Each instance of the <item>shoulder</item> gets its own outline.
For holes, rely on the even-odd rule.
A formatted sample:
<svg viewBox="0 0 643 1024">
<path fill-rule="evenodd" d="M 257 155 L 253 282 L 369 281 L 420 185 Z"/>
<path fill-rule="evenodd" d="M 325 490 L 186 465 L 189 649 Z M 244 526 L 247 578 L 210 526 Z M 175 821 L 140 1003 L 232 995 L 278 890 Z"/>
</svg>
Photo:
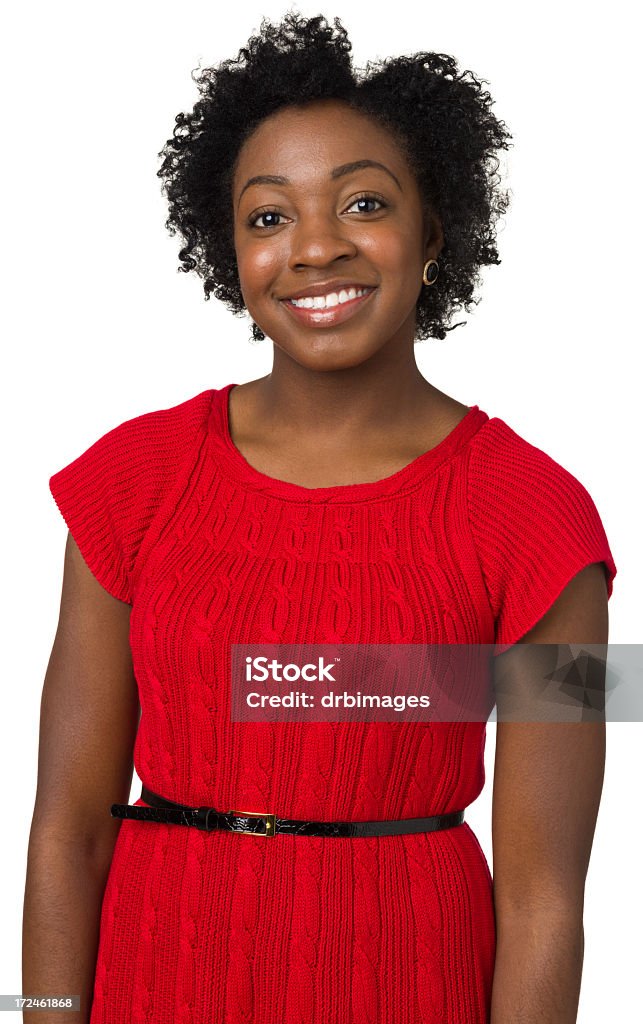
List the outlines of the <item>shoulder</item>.
<svg viewBox="0 0 643 1024">
<path fill-rule="evenodd" d="M 604 562 L 609 597 L 617 571 L 600 514 L 585 484 L 547 453 L 525 439 L 499 418 L 492 418 L 485 423 L 473 438 L 469 450 L 467 485 L 469 524 L 496 620 L 501 643 L 513 643 L 538 621 L 572 578 L 584 567 L 595 562 Z"/>
<path fill-rule="evenodd" d="M 201 427 L 205 425 L 210 408 L 212 391 L 205 391 L 171 407 L 149 411 L 130 418 L 111 428 L 101 435 L 64 467 L 51 476 L 50 485 L 61 484 L 63 480 L 71 481 L 75 473 L 125 474 L 142 471 L 146 478 L 155 470 L 164 467 L 169 471 L 180 458 Z"/>
<path fill-rule="evenodd" d="M 131 571 L 142 539 L 185 460 L 195 458 L 201 437 L 205 436 L 214 391 L 207 390 L 170 407 L 149 411 L 130 418 L 111 428 L 50 477 L 49 488 L 59 510 L 87 563 L 99 580 L 114 596 L 131 603 Z"/>
<path fill-rule="evenodd" d="M 487 421 L 472 440 L 469 472 L 472 488 L 475 491 L 486 486 L 499 489 L 501 493 L 511 495 L 518 489 L 535 486 L 544 490 L 563 487 L 575 488 L 582 486 L 577 478 L 550 455 L 525 439 L 500 418 L 494 417 Z"/>
<path fill-rule="evenodd" d="M 150 447 L 157 450 L 157 442 L 162 442 L 164 451 L 170 454 L 173 443 L 181 444 L 184 438 L 194 435 L 205 421 L 210 408 L 212 391 L 205 391 L 170 407 L 151 410 L 136 415 L 114 426 L 100 436 L 87 450 L 109 449 L 112 444 L 123 444 L 130 455 L 134 458 L 149 454 Z"/>
<path fill-rule="evenodd" d="M 582 529 L 600 522 L 595 504 L 585 484 L 568 469 L 543 450 L 528 441 L 499 418 L 488 419 L 472 440 L 468 468 L 468 490 L 471 516 L 481 529 L 484 525 L 485 511 L 491 518 L 504 517 L 503 524 L 496 522 L 497 530 L 501 525 L 500 539 L 507 530 L 513 542 L 517 542 L 516 531 L 555 528 L 556 524 L 564 523 L 567 528 L 572 528 L 575 520 Z"/>
</svg>

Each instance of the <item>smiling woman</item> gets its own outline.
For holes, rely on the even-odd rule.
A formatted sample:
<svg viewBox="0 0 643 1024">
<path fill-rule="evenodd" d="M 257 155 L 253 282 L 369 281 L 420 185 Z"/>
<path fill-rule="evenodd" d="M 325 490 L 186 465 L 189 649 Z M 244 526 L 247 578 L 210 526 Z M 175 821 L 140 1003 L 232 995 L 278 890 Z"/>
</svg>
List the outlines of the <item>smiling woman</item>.
<svg viewBox="0 0 643 1024">
<path fill-rule="evenodd" d="M 46 681 L 25 945 L 25 992 L 52 987 L 91 995 L 91 1024 L 490 1024 L 575 1020 L 583 885 L 598 801 L 602 753 L 600 732 L 499 731 L 494 792 L 494 878 L 464 812 L 484 786 L 485 720 L 379 720 L 367 714 L 335 722 L 315 715 L 251 721 L 234 717 L 234 645 L 278 658 L 275 645 L 326 644 L 367 645 L 367 665 L 381 665 L 381 645 L 512 645 L 534 641 L 604 643 L 615 565 L 597 509 L 580 481 L 495 416 L 443 393 L 422 376 L 413 356 L 415 340 L 445 337 L 454 308 L 471 304 L 481 265 L 499 262 L 492 229 L 507 200 L 495 174 L 495 153 L 510 137 L 476 78 L 447 55 L 425 52 L 354 72 L 344 28 L 290 13 L 277 27 L 266 22 L 237 57 L 201 74 L 201 97 L 190 114 L 180 114 L 161 166 L 173 230 L 183 233 L 182 270 L 199 272 L 206 291 L 252 319 L 254 337 L 273 339 L 273 371 L 261 379 L 206 389 L 168 408 L 146 412 L 113 428 L 49 480 L 72 540 L 56 651 Z M 144 786 L 140 798 L 128 805 L 132 762 Z M 521 668 L 522 694 L 539 693 L 538 679 Z M 451 670 L 446 685 L 458 711 L 460 674 Z"/>
<path fill-rule="evenodd" d="M 439 220 L 426 209 L 420 189 L 403 151 L 389 129 L 343 100 L 315 100 L 301 107 L 289 106 L 267 117 L 243 144 L 235 162 L 232 203 L 235 210 L 234 248 L 244 302 L 255 323 L 291 356 L 310 346 L 310 336 L 300 325 L 313 329 L 319 359 L 334 351 L 336 367 L 376 353 L 386 344 L 399 348 L 415 336 L 418 298 L 422 285 L 423 265 L 439 256 L 445 243 Z M 265 167 L 280 168 L 287 173 L 266 175 L 254 173 Z M 357 159 L 343 159 L 357 151 Z"/>
<path fill-rule="evenodd" d="M 263 20 L 260 34 L 251 38 L 237 57 L 194 77 L 203 96 L 191 112 L 178 114 L 174 136 L 164 146 L 159 172 L 169 203 L 168 229 L 184 236 L 180 270 L 197 272 L 203 279 L 205 296 L 215 295 L 237 315 L 251 311 L 253 338 L 261 340 L 270 327 L 246 295 L 242 273 L 238 272 L 235 242 L 245 241 L 248 227 L 267 234 L 301 223 L 301 201 L 307 199 L 306 215 L 329 215 L 329 203 L 343 228 L 374 233 L 376 238 L 410 226 L 416 239 L 412 284 L 417 305 L 415 339 L 445 338 L 455 309 L 471 309 L 481 266 L 500 263 L 495 243 L 495 223 L 508 206 L 508 192 L 500 188 L 497 153 L 510 145 L 508 128 L 492 113 L 492 100 L 472 71 L 460 71 L 453 56 L 428 51 L 368 64 L 362 71 L 352 68 L 348 36 L 337 17 L 332 28 L 322 16 L 306 19 L 290 12 L 278 26 Z M 421 288 L 423 258 L 422 225 L 433 234 L 433 256 L 439 255 L 440 289 Z M 326 131 L 337 142 L 332 151 L 347 158 L 334 163 L 324 140 L 315 137 L 324 110 Z M 294 151 L 305 140 L 314 159 L 298 163 Z M 248 206 L 246 188 L 254 194 Z M 247 244 L 260 245 L 256 236 Z"/>
</svg>

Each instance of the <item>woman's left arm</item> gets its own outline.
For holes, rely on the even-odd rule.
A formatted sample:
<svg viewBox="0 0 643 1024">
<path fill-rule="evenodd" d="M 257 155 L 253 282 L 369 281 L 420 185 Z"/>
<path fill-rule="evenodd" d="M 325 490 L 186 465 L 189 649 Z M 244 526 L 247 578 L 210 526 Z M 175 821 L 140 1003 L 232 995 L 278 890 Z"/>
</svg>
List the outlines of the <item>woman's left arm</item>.
<svg viewBox="0 0 643 1024">
<path fill-rule="evenodd" d="M 524 721 L 501 721 L 499 703 L 493 790 L 492 828 L 494 904 L 496 919 L 496 955 L 491 1008 L 491 1024 L 576 1024 L 584 953 L 583 905 L 586 878 L 603 783 L 606 736 L 604 722 Z M 608 644 L 607 590 L 603 563 L 594 563 L 581 570 L 570 582 L 548 612 L 518 643 L 554 645 L 565 644 Z M 511 677 L 511 651 L 503 657 Z M 525 686 L 525 679 L 516 680 L 516 691 Z M 539 653 L 534 648 L 522 654 L 534 653 L 536 665 Z"/>
</svg>

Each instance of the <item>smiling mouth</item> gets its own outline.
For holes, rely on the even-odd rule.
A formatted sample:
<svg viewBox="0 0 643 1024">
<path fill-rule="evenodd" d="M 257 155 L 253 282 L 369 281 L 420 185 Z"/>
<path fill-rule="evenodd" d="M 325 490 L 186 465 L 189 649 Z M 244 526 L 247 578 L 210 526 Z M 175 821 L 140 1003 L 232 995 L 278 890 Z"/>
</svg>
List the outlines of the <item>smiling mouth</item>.
<svg viewBox="0 0 643 1024">
<path fill-rule="evenodd" d="M 313 294 L 301 296 L 284 297 L 294 305 L 300 308 L 330 308 L 340 304 L 344 304 L 348 301 L 367 293 L 374 286 L 360 285 L 351 285 L 346 287 L 332 288 L 326 293 Z"/>
<path fill-rule="evenodd" d="M 282 304 L 297 321 L 309 326 L 319 326 L 334 325 L 346 321 L 362 309 L 377 289 L 373 287 L 368 289 L 358 289 L 364 294 L 359 294 L 354 297 L 331 306 L 319 307 L 297 306 L 289 299 L 279 300 Z"/>
</svg>

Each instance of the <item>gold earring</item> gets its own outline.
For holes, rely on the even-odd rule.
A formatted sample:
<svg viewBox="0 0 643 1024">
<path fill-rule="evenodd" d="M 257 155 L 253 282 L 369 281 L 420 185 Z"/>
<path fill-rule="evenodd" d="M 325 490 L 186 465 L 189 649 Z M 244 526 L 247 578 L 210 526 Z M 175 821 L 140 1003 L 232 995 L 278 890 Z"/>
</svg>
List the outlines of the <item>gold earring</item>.
<svg viewBox="0 0 643 1024">
<path fill-rule="evenodd" d="M 423 271 L 423 281 L 425 285 L 433 285 L 437 278 L 439 270 L 439 265 L 437 261 L 432 258 L 425 263 Z M 430 280 L 427 277 L 427 272 L 432 263 L 435 268 L 434 273 L 432 270 L 432 276 Z"/>
</svg>

